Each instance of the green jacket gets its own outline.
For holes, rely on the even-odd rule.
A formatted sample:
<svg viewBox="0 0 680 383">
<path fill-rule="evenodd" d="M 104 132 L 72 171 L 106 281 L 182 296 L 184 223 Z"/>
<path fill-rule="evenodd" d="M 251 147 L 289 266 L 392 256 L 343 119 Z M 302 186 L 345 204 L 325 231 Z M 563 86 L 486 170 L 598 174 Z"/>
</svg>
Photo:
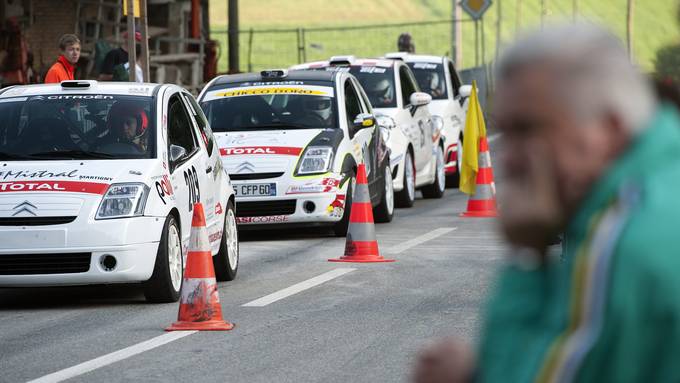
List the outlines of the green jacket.
<svg viewBox="0 0 680 383">
<path fill-rule="evenodd" d="M 517 263 L 504 266 L 489 302 L 480 345 L 478 381 L 488 382 L 680 382 L 680 224 L 680 120 L 671 107 L 662 107 L 647 130 L 642 132 L 627 151 L 596 184 L 569 225 L 565 234 L 567 242 L 562 259 L 554 259 L 529 267 Z"/>
</svg>

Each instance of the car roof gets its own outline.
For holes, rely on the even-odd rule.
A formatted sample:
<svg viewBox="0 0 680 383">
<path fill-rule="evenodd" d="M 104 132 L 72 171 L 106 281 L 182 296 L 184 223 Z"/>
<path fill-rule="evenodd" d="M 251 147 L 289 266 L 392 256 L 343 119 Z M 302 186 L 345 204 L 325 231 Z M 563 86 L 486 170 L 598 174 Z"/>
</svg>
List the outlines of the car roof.
<svg viewBox="0 0 680 383">
<path fill-rule="evenodd" d="M 0 98 L 11 97 L 41 95 L 68 94 L 87 94 L 96 95 L 100 94 L 113 95 L 124 95 L 145 96 L 150 97 L 155 95 L 157 89 L 163 85 L 151 83 L 117 82 L 101 82 L 90 80 L 77 80 L 75 81 L 65 81 L 61 83 L 27 85 L 15 86 L 10 87 L 0 90 Z M 71 88 L 67 85 L 73 85 Z"/>
<path fill-rule="evenodd" d="M 422 55 L 412 54 L 404 52 L 394 52 L 392 53 L 387 53 L 384 57 L 390 59 L 401 60 L 405 62 L 421 62 L 434 63 L 441 64 L 448 57 L 444 56 L 426 55 Z"/>
<path fill-rule="evenodd" d="M 399 64 L 395 60 L 380 58 L 356 58 L 349 56 L 345 56 L 349 59 L 350 66 L 375 66 L 389 68 Z M 293 70 L 298 70 L 314 68 L 321 68 L 331 66 L 330 62 L 334 60 L 331 57 L 331 60 L 311 62 L 297 65 L 290 68 Z M 339 66 L 343 64 L 338 64 Z"/>
<path fill-rule="evenodd" d="M 323 81 L 334 82 L 338 76 L 335 73 L 322 71 L 298 70 L 292 70 L 282 77 L 263 77 L 260 72 L 246 73 L 220 76 L 214 80 L 211 85 L 217 85 L 242 82 L 273 82 L 296 81 Z"/>
</svg>

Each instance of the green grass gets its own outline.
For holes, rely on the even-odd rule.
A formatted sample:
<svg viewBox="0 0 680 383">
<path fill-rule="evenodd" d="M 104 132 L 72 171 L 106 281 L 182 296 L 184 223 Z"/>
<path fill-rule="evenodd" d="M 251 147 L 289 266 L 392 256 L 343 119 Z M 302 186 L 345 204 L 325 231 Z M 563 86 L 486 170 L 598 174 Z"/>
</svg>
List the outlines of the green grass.
<svg viewBox="0 0 680 383">
<path fill-rule="evenodd" d="M 396 39 L 401 32 L 408 31 L 413 35 L 417 52 L 442 55 L 450 52 L 451 25 L 447 23 L 435 23 L 428 25 L 389 26 L 396 23 L 414 23 L 451 18 L 451 0 L 239 0 L 241 30 L 254 29 L 251 45 L 248 32 L 240 35 L 241 71 L 256 70 L 271 67 L 285 67 L 301 61 L 319 60 L 340 54 L 354 54 L 358 56 L 377 56 L 396 49 Z M 634 15 L 634 57 L 645 70 L 652 71 L 656 51 L 663 46 L 680 41 L 680 31 L 676 18 L 679 0 L 637 0 Z M 485 41 L 485 57 L 487 61 L 494 59 L 496 48 L 497 7 L 502 3 L 501 46 L 512 41 L 517 32 L 540 25 L 540 0 L 522 0 L 521 18 L 517 17 L 517 0 L 496 0 L 484 17 Z M 623 39 L 626 26 L 626 0 L 579 0 L 578 18 L 604 24 Z M 218 1 L 212 0 L 210 15 L 213 37 L 223 44 L 219 70 L 226 71 L 226 34 L 219 32 L 226 30 L 226 0 Z M 475 66 L 475 41 L 473 23 L 463 23 L 463 62 L 457 66 L 463 68 Z M 547 4 L 547 21 L 570 19 L 572 15 L 572 0 L 545 0 Z M 337 28 L 329 31 L 312 30 L 304 33 L 304 57 L 298 53 L 298 33 L 292 29 L 313 28 Z M 345 29 L 364 25 L 385 25 L 366 29 Z M 285 32 L 257 32 L 268 29 L 289 29 Z"/>
</svg>

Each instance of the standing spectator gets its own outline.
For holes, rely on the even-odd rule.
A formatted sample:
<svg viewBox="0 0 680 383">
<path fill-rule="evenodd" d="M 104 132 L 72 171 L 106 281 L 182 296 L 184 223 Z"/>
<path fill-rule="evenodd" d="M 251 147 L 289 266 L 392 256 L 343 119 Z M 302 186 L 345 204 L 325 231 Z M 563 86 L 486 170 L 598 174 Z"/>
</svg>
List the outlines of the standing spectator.
<svg viewBox="0 0 680 383">
<path fill-rule="evenodd" d="M 59 40 L 59 46 L 61 53 L 57 60 L 48 71 L 45 77 L 45 83 L 59 83 L 62 81 L 75 79 L 75 71 L 76 65 L 80 57 L 81 45 L 80 41 L 77 36 L 70 34 L 64 34 Z"/>
<path fill-rule="evenodd" d="M 680 155 L 680 120 L 675 108 L 657 103 L 650 83 L 630 61 L 625 48 L 616 37 L 589 24 L 545 28 L 519 40 L 499 61 L 494 110 L 496 124 L 503 135 L 504 144 L 501 227 L 511 244 L 527 250 L 513 255 L 503 266 L 487 307 L 474 377 L 477 382 L 680 382 L 680 299 L 680 262 L 677 224 L 680 213 Z M 418 382 L 432 381 L 434 367 L 445 382 L 460 377 L 441 367 L 456 363 L 441 348 L 424 351 L 416 369 Z M 567 243 L 562 259 L 549 255 L 549 244 L 556 234 L 564 232 Z M 473 379 L 471 362 L 462 369 L 464 379 Z"/>
<path fill-rule="evenodd" d="M 114 78 L 114 72 L 117 65 L 124 65 L 129 62 L 128 43 L 128 32 L 122 33 L 123 42 L 119 48 L 113 49 L 107 53 L 103 62 L 101 71 L 98 77 L 98 81 L 112 81 Z M 141 33 L 135 31 L 135 40 L 140 43 L 141 40 Z"/>
<path fill-rule="evenodd" d="M 400 34 L 397 44 L 398 46 L 398 51 L 400 52 L 415 53 L 415 47 L 411 34 L 407 32 Z"/>
<path fill-rule="evenodd" d="M 124 62 L 126 63 L 116 65 L 114 68 L 112 81 L 117 81 L 126 82 L 130 81 L 129 70 L 129 62 Z M 136 54 L 135 77 L 135 82 L 140 83 L 144 83 L 143 72 L 141 65 L 141 45 L 136 43 L 135 48 Z"/>
</svg>

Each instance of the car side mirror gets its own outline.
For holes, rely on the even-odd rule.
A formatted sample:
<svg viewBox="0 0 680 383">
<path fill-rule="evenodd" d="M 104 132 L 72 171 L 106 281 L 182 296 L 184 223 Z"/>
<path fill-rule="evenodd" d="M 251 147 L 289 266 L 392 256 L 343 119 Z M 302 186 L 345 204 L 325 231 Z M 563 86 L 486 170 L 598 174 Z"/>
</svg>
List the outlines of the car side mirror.
<svg viewBox="0 0 680 383">
<path fill-rule="evenodd" d="M 366 113 L 360 113 L 354 118 L 353 124 L 355 131 L 362 129 L 367 128 L 373 127 L 376 123 L 376 119 L 372 114 Z"/>
<path fill-rule="evenodd" d="M 472 86 L 470 85 L 463 85 L 459 87 L 459 91 L 460 97 L 464 99 L 470 97 L 470 96 L 472 92 Z"/>
<path fill-rule="evenodd" d="M 427 105 L 432 101 L 432 97 L 428 94 L 423 92 L 415 92 L 410 96 L 409 100 L 411 106 L 416 107 Z"/>
<path fill-rule="evenodd" d="M 184 158 L 187 154 L 187 152 L 185 148 L 177 145 L 171 144 L 170 147 L 170 153 L 169 155 L 170 159 L 170 163 L 173 164 Z"/>
</svg>

